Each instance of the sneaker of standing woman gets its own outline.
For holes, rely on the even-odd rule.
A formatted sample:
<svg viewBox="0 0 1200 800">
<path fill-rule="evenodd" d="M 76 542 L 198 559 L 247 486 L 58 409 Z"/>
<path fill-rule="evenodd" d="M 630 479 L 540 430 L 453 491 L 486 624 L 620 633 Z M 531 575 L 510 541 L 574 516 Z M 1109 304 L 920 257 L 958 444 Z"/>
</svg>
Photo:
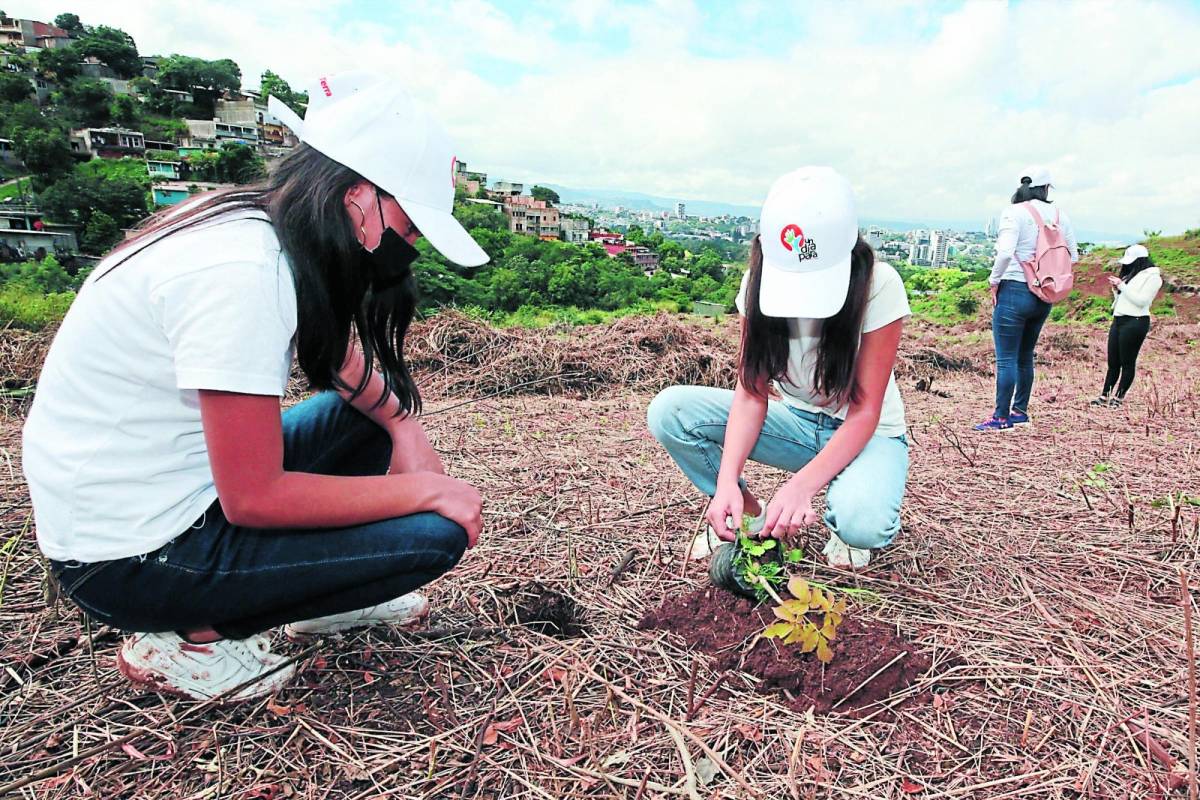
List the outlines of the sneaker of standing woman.
<svg viewBox="0 0 1200 800">
<path fill-rule="evenodd" d="M 284 624 L 293 638 L 332 633 L 363 625 L 412 623 L 429 608 L 417 589 L 451 569 L 481 534 L 481 497 L 471 485 L 447 475 L 419 422 L 420 398 L 404 358 L 405 335 L 414 311 L 414 242 L 423 235 L 446 259 L 472 267 L 488 258 L 452 216 L 454 152 L 445 132 L 386 76 L 357 72 L 325 77 L 312 87 L 305 119 L 271 97 L 271 108 L 303 141 L 260 183 L 201 196 L 158 216 L 104 259 L 85 283 L 52 344 L 24 432 L 24 466 L 35 513 L 38 540 L 64 593 L 97 621 L 132 633 L 118 653 L 118 667 L 133 682 L 185 697 L 244 701 L 283 686 L 295 667 L 273 653 L 263 632 Z M 280 414 L 293 357 L 317 394 Z"/>
<path fill-rule="evenodd" d="M 1041 224 L 1032 212 L 1036 211 L 1043 221 L 1056 219 L 1072 261 L 1078 261 L 1078 250 L 1071 222 L 1065 211 L 1048 199 L 1052 183 L 1049 171 L 1042 167 L 1033 167 L 1024 172 L 1009 205 L 1001 213 L 994 265 L 990 276 L 991 294 L 994 307 L 992 324 L 996 363 L 996 389 L 994 409 L 991 418 L 973 427 L 977 431 L 1004 431 L 1029 422 L 1029 406 L 1035 374 L 1035 350 L 1041 330 L 1051 310 L 1051 305 L 1038 297 L 1029 289 L 1023 264 L 1030 262 L 1035 256 Z"/>
<path fill-rule="evenodd" d="M 745 513 L 760 534 L 787 540 L 819 520 L 813 501 L 827 487 L 825 522 L 830 534 L 824 552 L 831 566 L 865 567 L 872 549 L 887 546 L 900 529 L 900 510 L 909 464 L 904 407 L 893 373 L 903 322 L 910 312 L 903 281 L 891 265 L 875 261 L 872 249 L 859 237 L 855 201 L 848 181 L 829 167 L 803 167 L 776 180 L 768 195 L 736 305 L 744 317 L 736 390 L 694 386 L 673 386 L 660 393 L 648 407 L 648 426 L 694 486 L 712 498 L 705 516 L 719 540 L 733 541 Z M 795 473 L 764 506 L 740 477 L 747 459 Z M 782 400 L 767 399 L 772 381 Z"/>
<path fill-rule="evenodd" d="M 1100 396 L 1092 401 L 1092 405 L 1120 406 L 1134 379 L 1137 357 L 1151 326 L 1150 306 L 1164 283 L 1159 270 L 1153 263 L 1144 245 L 1134 245 L 1127 248 L 1120 262 L 1122 266 L 1119 276 L 1108 276 L 1114 292 L 1113 320 L 1109 332 L 1107 344 L 1107 370 Z"/>
</svg>

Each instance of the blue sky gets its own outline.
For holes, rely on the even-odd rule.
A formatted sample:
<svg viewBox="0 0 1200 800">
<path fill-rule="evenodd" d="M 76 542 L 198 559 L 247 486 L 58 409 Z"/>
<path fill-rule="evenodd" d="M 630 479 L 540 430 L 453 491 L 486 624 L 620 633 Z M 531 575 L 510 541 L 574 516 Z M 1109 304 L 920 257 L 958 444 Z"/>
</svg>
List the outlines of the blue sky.
<svg viewBox="0 0 1200 800">
<path fill-rule="evenodd" d="M 760 202 L 773 177 L 806 163 L 832 164 L 852 180 L 864 217 L 981 221 L 998 213 L 1026 165 L 1044 162 L 1054 173 L 1058 198 L 1083 230 L 1122 232 L 1200 227 L 1200 3 L 1196 0 L 972 0 L 926 3 L 909 0 L 779 1 L 405 0 L 401 2 L 192 0 L 118 3 L 84 0 L 70 4 L 86 23 L 118 25 L 133 34 L 142 51 L 237 60 L 250 87 L 267 67 L 299 86 L 337 69 L 367 66 L 389 72 L 440 117 L 458 141 L 464 160 L 494 177 L 751 204 Z M 8 14 L 50 19 L 63 8 L 40 2 L 8 2 Z"/>
</svg>

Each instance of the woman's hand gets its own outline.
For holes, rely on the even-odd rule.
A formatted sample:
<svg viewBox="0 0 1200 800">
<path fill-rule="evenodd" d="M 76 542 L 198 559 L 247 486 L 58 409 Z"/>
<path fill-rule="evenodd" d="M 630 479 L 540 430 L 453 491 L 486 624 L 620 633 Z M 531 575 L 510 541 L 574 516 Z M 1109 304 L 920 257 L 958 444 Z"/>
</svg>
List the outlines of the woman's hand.
<svg viewBox="0 0 1200 800">
<path fill-rule="evenodd" d="M 1122 282 L 1119 277 L 1111 275 L 1107 277 L 1108 282 L 1115 288 L 1120 286 Z"/>
<path fill-rule="evenodd" d="M 768 504 L 763 530 L 763 535 L 787 541 L 793 539 L 800 529 L 816 523 L 819 517 L 813 508 L 813 499 L 815 492 L 793 476 L 775 495 Z"/>
<path fill-rule="evenodd" d="M 706 518 L 710 526 L 720 539 L 731 542 L 735 540 L 740 532 L 744 500 L 739 486 L 736 481 L 730 485 L 718 483 L 716 493 L 710 503 L 706 512 Z M 733 529 L 728 526 L 731 519 L 733 523 Z"/>
<path fill-rule="evenodd" d="M 466 530 L 469 549 L 477 544 L 482 528 L 482 499 L 478 491 L 471 485 L 463 481 L 440 474 L 432 473 L 425 473 L 418 476 L 406 475 L 405 480 L 417 478 L 428 482 L 428 487 L 431 494 L 430 510 L 460 525 Z"/>
<path fill-rule="evenodd" d="M 993 305 L 995 305 L 998 301 L 999 283 L 994 283 L 990 285 L 990 294 Z"/>
</svg>

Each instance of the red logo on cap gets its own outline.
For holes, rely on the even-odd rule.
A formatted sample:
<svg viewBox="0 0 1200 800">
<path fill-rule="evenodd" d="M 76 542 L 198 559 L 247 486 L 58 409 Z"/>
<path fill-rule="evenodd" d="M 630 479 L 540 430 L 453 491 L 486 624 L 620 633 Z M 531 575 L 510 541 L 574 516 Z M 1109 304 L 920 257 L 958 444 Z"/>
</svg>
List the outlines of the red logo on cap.
<svg viewBox="0 0 1200 800">
<path fill-rule="evenodd" d="M 456 156 L 452 156 L 451 163 L 451 169 L 450 173 L 451 181 L 451 185 L 453 188 L 456 184 L 456 165 L 457 161 Z"/>
<path fill-rule="evenodd" d="M 326 97 L 332 97 L 332 92 L 328 84 L 327 79 L 323 77 L 320 80 L 320 85 Z"/>
<path fill-rule="evenodd" d="M 797 251 L 804 246 L 806 240 L 801 228 L 794 224 L 788 224 L 781 230 L 780 237 L 781 244 L 790 252 Z"/>
</svg>

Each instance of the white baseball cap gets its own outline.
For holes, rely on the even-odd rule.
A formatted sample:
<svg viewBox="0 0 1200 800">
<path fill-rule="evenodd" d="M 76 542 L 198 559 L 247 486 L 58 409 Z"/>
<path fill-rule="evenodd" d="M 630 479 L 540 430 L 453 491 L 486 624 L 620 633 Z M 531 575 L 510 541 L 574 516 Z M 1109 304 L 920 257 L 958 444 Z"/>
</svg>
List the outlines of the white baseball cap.
<svg viewBox="0 0 1200 800">
<path fill-rule="evenodd" d="M 849 284 L 852 251 L 859 238 L 855 199 L 849 182 L 831 167 L 808 166 L 800 168 L 781 177 L 774 182 L 763 205 L 760 220 L 760 237 L 763 259 L 758 301 L 760 312 L 769 317 L 807 318 L 827 318 L 836 314 L 845 303 Z"/>
<path fill-rule="evenodd" d="M 1126 249 L 1120 261 L 1121 264 L 1128 265 L 1140 258 L 1149 257 L 1149 253 L 1146 247 L 1139 244 L 1135 244 Z"/>
<path fill-rule="evenodd" d="M 1031 182 L 1031 186 L 1053 186 L 1049 170 L 1043 166 L 1031 166 L 1022 172 L 1020 180 L 1023 182 L 1025 178 L 1029 178 Z"/>
<path fill-rule="evenodd" d="M 449 260 L 463 266 L 478 266 L 487 262 L 489 257 L 452 215 L 456 159 L 454 147 L 444 129 L 424 111 L 391 79 L 370 71 L 349 71 L 320 78 L 308 88 L 309 103 L 303 120 L 275 96 L 270 97 L 267 110 L 290 128 L 301 141 L 359 174 L 393 197 L 431 245 Z"/>
</svg>

